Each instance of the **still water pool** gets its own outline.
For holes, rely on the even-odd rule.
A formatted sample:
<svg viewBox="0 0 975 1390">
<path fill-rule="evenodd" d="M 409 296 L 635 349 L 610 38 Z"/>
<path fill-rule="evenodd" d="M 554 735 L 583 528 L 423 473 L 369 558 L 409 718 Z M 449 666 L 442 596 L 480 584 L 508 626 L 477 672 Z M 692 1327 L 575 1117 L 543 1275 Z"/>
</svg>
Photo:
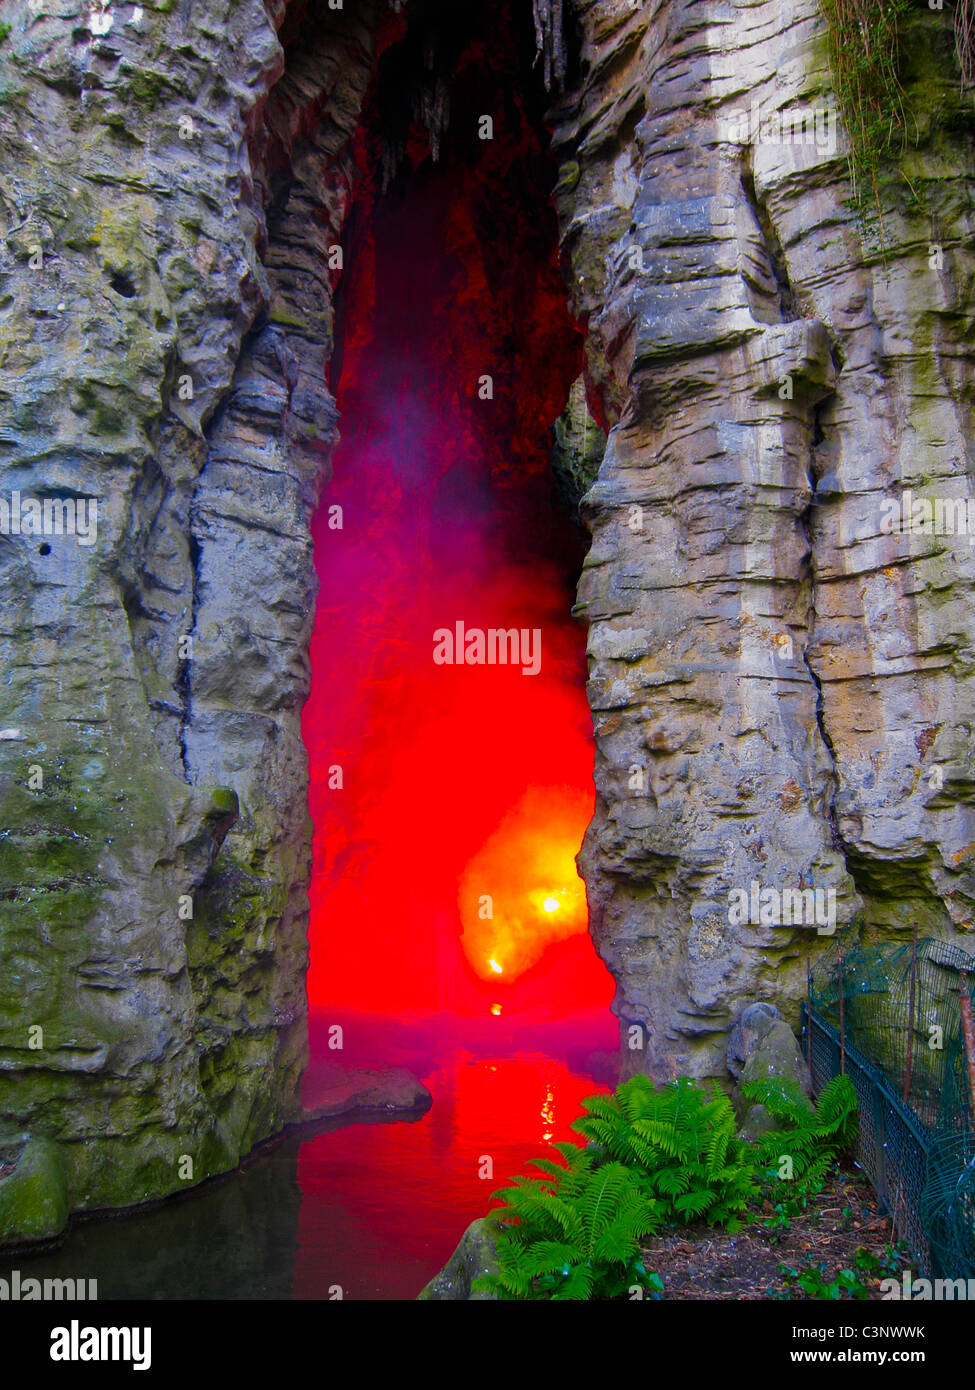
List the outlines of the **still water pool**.
<svg viewBox="0 0 975 1390">
<path fill-rule="evenodd" d="M 584 1096 L 613 1085 L 612 1054 L 618 1042 L 615 1021 L 603 1012 L 554 1023 L 435 1019 L 401 1022 L 359 1014 L 313 1018 L 306 1097 L 312 1097 L 318 1075 L 337 1059 L 350 1066 L 406 1066 L 424 1082 L 435 1098 L 431 1109 L 414 1120 L 372 1119 L 288 1134 L 264 1147 L 235 1173 L 184 1196 L 126 1216 L 75 1221 L 56 1249 L 0 1258 L 0 1278 L 18 1269 L 22 1277 L 97 1279 L 99 1299 L 294 1299 L 411 1300 L 447 1260 L 467 1224 L 486 1210 L 492 1192 L 544 1151 L 549 1141 L 573 1137 L 569 1127 Z M 327 1049 L 328 1028 L 340 1022 L 346 1046 L 340 1055 Z"/>
</svg>

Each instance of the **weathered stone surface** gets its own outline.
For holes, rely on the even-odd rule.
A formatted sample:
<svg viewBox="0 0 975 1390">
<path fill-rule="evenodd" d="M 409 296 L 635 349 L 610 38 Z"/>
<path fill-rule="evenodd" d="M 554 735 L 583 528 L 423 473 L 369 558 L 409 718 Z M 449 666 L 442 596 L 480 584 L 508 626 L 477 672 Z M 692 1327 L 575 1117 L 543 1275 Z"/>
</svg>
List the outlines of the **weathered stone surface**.
<svg viewBox="0 0 975 1390">
<path fill-rule="evenodd" d="M 428 1089 L 405 1068 L 391 1068 L 378 1070 L 333 1068 L 318 1072 L 312 1094 L 306 1102 L 302 1115 L 302 1122 L 311 1122 L 361 1109 L 368 1110 L 424 1111 L 430 1107 L 433 1099 Z"/>
<path fill-rule="evenodd" d="M 236 1165 L 243 1152 L 300 1114 L 299 1081 L 306 1056 L 307 885 L 311 850 L 301 720 L 315 586 L 308 526 L 335 439 L 335 414 L 322 367 L 331 344 L 331 286 L 322 251 L 336 238 L 349 194 L 350 146 L 371 64 L 375 5 L 359 5 L 323 26 L 321 7 L 297 5 L 281 36 L 301 57 L 285 69 L 275 25 L 285 23 L 285 5 L 211 0 L 193 6 L 9 3 L 0 48 L 0 409 L 4 492 L 97 498 L 97 541 L 55 536 L 48 545 L 28 536 L 0 537 L 0 569 L 5 580 L 0 662 L 6 673 L 0 746 L 0 1140 L 27 1132 L 57 1141 L 65 1166 L 69 1205 L 123 1205 L 167 1192 Z"/>
<path fill-rule="evenodd" d="M 42 1239 L 59 1234 L 68 1222 L 69 1205 L 63 1160 L 58 1147 L 49 1140 L 34 1138 L 25 1145 L 11 1173 L 0 1179 L 0 1243 L 9 1244 Z"/>
<path fill-rule="evenodd" d="M 594 539 L 579 591 L 579 610 L 590 622 L 590 695 L 596 734 L 597 809 L 581 857 L 596 945 L 615 977 L 626 1064 L 657 1076 L 721 1074 L 729 1026 L 746 1001 L 774 997 L 794 1024 L 808 956 L 823 945 L 809 926 L 730 920 L 732 890 L 833 890 L 836 921 L 872 934 L 903 932 L 916 917 L 923 933 L 950 937 L 973 922 L 972 695 L 970 621 L 975 554 L 967 538 L 884 534 L 882 503 L 902 487 L 971 495 L 972 364 L 971 137 L 963 122 L 912 157 L 919 202 L 902 200 L 885 215 L 886 254 L 870 244 L 849 205 L 844 139 L 797 142 L 770 115 L 830 108 L 832 100 L 816 0 L 731 6 L 685 1 L 629 7 L 607 0 L 578 0 L 583 37 L 582 84 L 559 104 L 554 142 L 564 161 L 557 194 L 576 313 L 586 320 L 588 393 L 611 430 L 598 480 L 584 502 Z M 934 110 L 950 101 L 948 65 L 932 57 L 925 99 Z M 944 47 L 938 19 L 924 14 L 918 32 Z M 941 270 L 930 263 L 932 240 L 947 248 Z"/>
<path fill-rule="evenodd" d="M 784 1020 L 777 1020 L 765 1035 L 759 1038 L 745 1063 L 739 1081 L 739 1089 L 752 1082 L 771 1079 L 780 1079 L 794 1084 L 807 1096 L 811 1095 L 812 1087 L 809 1072 L 795 1036 Z"/>
<path fill-rule="evenodd" d="M 735 1022 L 730 1035 L 727 1057 L 727 1069 L 736 1080 L 740 1078 L 745 1064 L 762 1040 L 767 1037 L 781 1016 L 775 1004 L 759 1003 L 745 1008 Z"/>
<path fill-rule="evenodd" d="M 496 1218 L 486 1217 L 474 1221 L 466 1230 L 456 1250 L 442 1270 L 424 1288 L 418 1296 L 418 1301 L 492 1301 L 496 1295 L 471 1288 L 475 1278 L 496 1272 L 496 1244 L 500 1230 Z"/>
</svg>

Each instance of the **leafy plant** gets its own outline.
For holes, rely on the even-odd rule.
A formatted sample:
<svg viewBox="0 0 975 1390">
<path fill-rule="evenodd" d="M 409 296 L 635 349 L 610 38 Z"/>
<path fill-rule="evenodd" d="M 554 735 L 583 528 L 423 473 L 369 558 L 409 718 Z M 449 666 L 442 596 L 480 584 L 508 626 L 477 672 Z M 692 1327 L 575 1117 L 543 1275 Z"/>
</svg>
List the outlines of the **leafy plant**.
<svg viewBox="0 0 975 1390">
<path fill-rule="evenodd" d="M 634 1172 L 616 1161 L 594 1168 L 592 1158 L 572 1144 L 558 1147 L 572 1150 L 566 1170 L 541 1159 L 536 1166 L 553 1170 L 547 1178 L 518 1177 L 512 1187 L 494 1195 L 506 1197 L 506 1225 L 496 1247 L 497 1272 L 474 1281 L 477 1288 L 496 1293 L 502 1300 L 585 1300 L 593 1297 L 612 1299 L 637 1286 L 658 1297 L 662 1284 L 657 1275 L 647 1273 L 640 1256 L 640 1241 L 661 1226 L 659 1204 L 647 1198 Z"/>
<path fill-rule="evenodd" d="M 897 1273 L 904 1258 L 904 1243 L 899 1241 L 896 1246 L 886 1245 L 880 1256 L 862 1246 L 856 1250 L 853 1269 L 844 1268 L 827 1275 L 827 1266 L 822 1262 L 810 1262 L 800 1267 L 781 1264 L 779 1270 L 783 1277 L 785 1290 L 773 1295 L 781 1299 L 803 1295 L 811 1299 L 836 1301 L 847 1298 L 858 1301 L 867 1300 L 870 1295 L 871 1284 L 882 1276 L 888 1277 Z"/>
<path fill-rule="evenodd" d="M 800 1200 L 790 1198 L 777 1202 L 771 1214 L 757 1221 L 769 1233 L 774 1241 L 790 1230 L 792 1221 L 800 1216 L 806 1206 L 806 1198 L 802 1196 Z"/>
<path fill-rule="evenodd" d="M 856 1264 L 857 1268 L 878 1278 L 897 1275 L 908 1255 L 906 1241 L 900 1240 L 894 1245 L 887 1244 L 879 1255 L 861 1246 L 856 1253 Z"/>
<path fill-rule="evenodd" d="M 645 1191 L 659 1201 L 665 1220 L 687 1224 L 703 1217 L 711 1224 L 740 1229 L 740 1216 L 757 1192 L 755 1168 L 747 1144 L 736 1137 L 736 1119 L 730 1101 L 715 1088 L 710 1099 L 689 1078 L 681 1078 L 658 1089 L 645 1077 L 638 1075 L 623 1083 L 614 1095 L 590 1097 L 582 1102 L 588 1114 L 571 1125 L 600 1151 L 638 1171 Z"/>
<path fill-rule="evenodd" d="M 859 1301 L 869 1298 L 869 1290 L 859 1273 L 849 1269 L 841 1269 L 828 1276 L 826 1263 L 821 1262 L 798 1268 L 781 1264 L 779 1268 L 788 1291 L 781 1296 L 786 1297 L 802 1294 L 811 1299 L 837 1301 L 845 1297 Z"/>
<path fill-rule="evenodd" d="M 857 1113 L 856 1093 L 848 1077 L 840 1074 L 824 1088 L 814 1108 L 794 1083 L 778 1078 L 753 1082 L 743 1087 L 743 1094 L 748 1099 L 763 1106 L 779 1127 L 757 1139 L 754 1144 L 755 1153 L 769 1180 L 778 1177 L 782 1157 L 790 1159 L 789 1198 L 794 1202 L 820 1191 L 830 1166 L 841 1152 L 849 1146 L 855 1132 Z"/>
</svg>

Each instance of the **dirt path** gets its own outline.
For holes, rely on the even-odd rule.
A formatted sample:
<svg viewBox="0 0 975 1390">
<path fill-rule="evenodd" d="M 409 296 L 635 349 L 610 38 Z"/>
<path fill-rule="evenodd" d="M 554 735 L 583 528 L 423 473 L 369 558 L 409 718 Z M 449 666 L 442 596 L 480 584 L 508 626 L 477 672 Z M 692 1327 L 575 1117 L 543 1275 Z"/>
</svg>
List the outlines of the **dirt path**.
<svg viewBox="0 0 975 1390">
<path fill-rule="evenodd" d="M 733 1300 L 750 1301 L 778 1298 L 809 1298 L 809 1293 L 788 1284 L 779 1266 L 784 1265 L 800 1272 L 823 1263 L 823 1282 L 830 1283 L 841 1269 L 857 1271 L 857 1250 L 864 1248 L 880 1259 L 893 1240 L 890 1218 L 880 1214 L 875 1193 L 856 1170 L 842 1169 L 834 1173 L 821 1194 L 809 1201 L 806 1209 L 775 1230 L 762 1223 L 775 1218 L 775 1209 L 769 1202 L 755 1223 L 734 1234 L 700 1225 L 656 1238 L 645 1248 L 644 1263 L 647 1270 L 656 1272 L 664 1282 L 663 1299 Z M 888 1270 L 858 1272 L 872 1299 L 881 1299 L 880 1280 L 891 1275 Z M 841 1290 L 841 1299 L 852 1295 Z"/>
</svg>

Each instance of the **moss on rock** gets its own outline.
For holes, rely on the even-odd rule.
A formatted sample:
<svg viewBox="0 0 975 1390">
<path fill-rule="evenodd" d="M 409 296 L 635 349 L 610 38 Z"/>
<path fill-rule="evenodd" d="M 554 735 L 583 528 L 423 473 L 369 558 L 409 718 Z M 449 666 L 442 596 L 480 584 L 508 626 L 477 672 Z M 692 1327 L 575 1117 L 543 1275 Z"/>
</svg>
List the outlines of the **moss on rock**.
<svg viewBox="0 0 975 1390">
<path fill-rule="evenodd" d="M 33 1138 L 27 1142 L 12 1173 L 0 1180 L 0 1245 L 39 1240 L 56 1235 L 64 1229 L 69 1216 L 69 1201 L 64 1167 L 59 1147 L 49 1139 Z"/>
</svg>

